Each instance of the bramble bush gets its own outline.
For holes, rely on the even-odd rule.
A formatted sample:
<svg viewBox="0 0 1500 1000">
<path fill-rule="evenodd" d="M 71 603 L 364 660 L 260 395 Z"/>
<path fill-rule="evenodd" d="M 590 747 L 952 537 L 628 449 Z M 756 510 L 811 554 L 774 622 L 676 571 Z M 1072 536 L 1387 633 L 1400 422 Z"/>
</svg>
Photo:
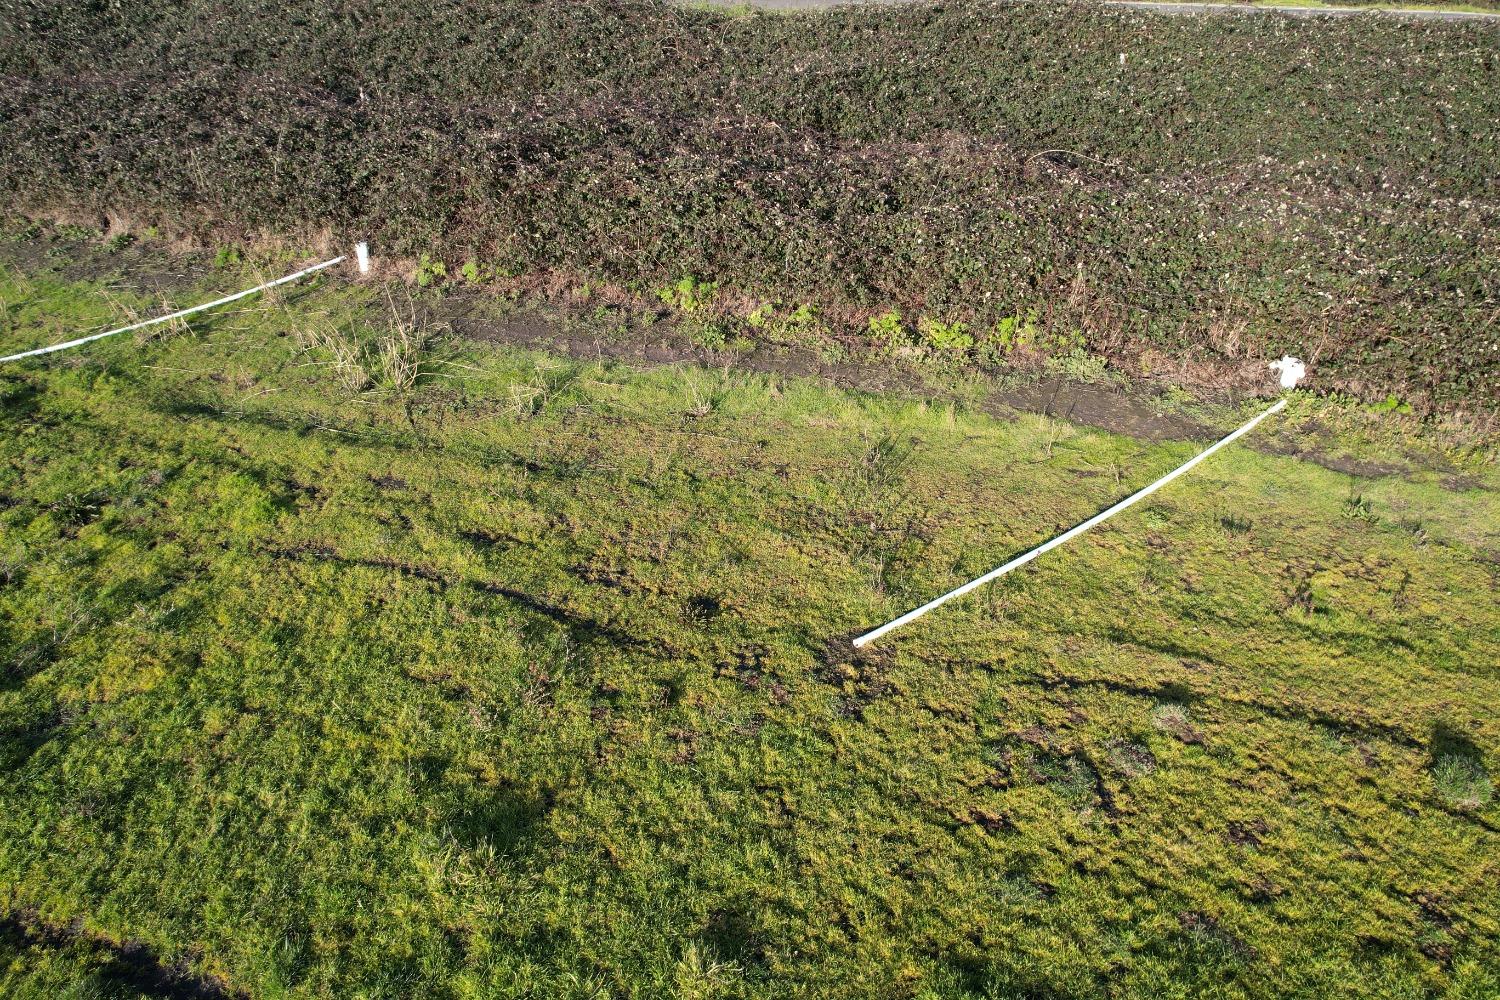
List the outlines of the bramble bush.
<svg viewBox="0 0 1500 1000">
<path fill-rule="evenodd" d="M 395 0 L 376 7 L 326 0 L 289 18 L 286 5 L 265 1 L 108 4 L 6 0 L 0 4 L 0 195 L 28 211 L 114 212 L 226 241 L 260 231 L 370 238 L 381 254 L 426 259 L 456 275 L 464 264 L 644 289 L 675 288 L 685 274 L 729 300 L 808 302 L 835 332 L 865 334 L 870 318 L 890 313 L 963 325 L 989 354 L 1062 342 L 1126 368 L 1147 350 L 1222 369 L 1289 350 L 1315 360 L 1320 383 L 1375 402 L 1393 393 L 1419 407 L 1492 408 L 1500 399 L 1500 174 L 1500 26 L 1377 19 L 1177 18 L 1083 5 L 958 3 L 747 18 L 626 0 L 555 5 L 506 0 Z"/>
</svg>

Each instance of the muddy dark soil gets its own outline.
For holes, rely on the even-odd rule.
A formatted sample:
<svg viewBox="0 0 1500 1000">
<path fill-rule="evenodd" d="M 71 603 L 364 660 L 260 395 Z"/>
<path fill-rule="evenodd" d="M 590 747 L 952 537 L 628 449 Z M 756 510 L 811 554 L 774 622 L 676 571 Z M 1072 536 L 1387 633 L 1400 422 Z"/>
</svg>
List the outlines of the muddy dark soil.
<svg viewBox="0 0 1500 1000">
<path fill-rule="evenodd" d="M 615 312 L 604 322 L 552 305 L 505 304 L 484 293 L 457 290 L 428 304 L 428 318 L 466 339 L 549 351 L 580 359 L 599 359 L 646 367 L 687 364 L 820 379 L 853 391 L 935 400 L 964 398 L 981 411 L 1001 419 L 1013 419 L 1024 413 L 1038 413 L 1150 442 L 1215 440 L 1233 426 L 1212 426 L 1189 415 L 1167 411 L 1142 392 L 1077 384 L 1060 378 L 1037 375 L 1026 381 L 1024 376 L 993 377 L 978 370 L 926 370 L 896 361 L 829 360 L 813 348 L 759 343 L 746 352 L 705 349 L 678 330 L 667 313 L 628 316 Z M 1454 470 L 1432 456 L 1396 455 L 1391 462 L 1340 456 L 1334 431 L 1314 425 L 1311 439 L 1264 436 L 1243 444 L 1266 454 L 1288 455 L 1360 479 L 1405 476 L 1432 468 L 1453 478 Z M 1210 402 L 1233 405 L 1243 400 L 1227 396 Z M 1454 480 L 1472 488 L 1483 488 L 1477 480 Z"/>
<path fill-rule="evenodd" d="M 165 253 L 161 247 L 129 238 L 111 242 L 73 236 L 50 227 L 29 238 L 16 237 L 0 241 L 0 262 L 25 272 L 50 271 L 66 281 L 99 281 L 119 290 L 128 290 L 152 297 L 166 297 L 187 286 L 201 281 L 214 271 L 209 254 L 203 253 L 180 255 Z"/>
<path fill-rule="evenodd" d="M 538 308 L 497 309 L 484 295 L 455 292 L 430 306 L 430 319 L 447 325 L 458 336 L 479 341 L 548 350 L 583 359 L 600 359 L 650 366 L 684 363 L 778 374 L 793 377 L 815 377 L 852 391 L 933 397 L 944 392 L 921 374 L 894 364 L 827 360 L 812 348 L 759 344 L 747 352 L 706 349 L 671 328 L 670 323 L 626 323 L 607 329 L 601 324 L 577 321 L 558 310 Z M 1218 436 L 1212 428 L 1184 416 L 1159 412 L 1145 399 L 1128 393 L 1076 385 L 1049 377 L 1028 385 L 986 388 L 978 409 L 1006 420 L 1020 413 L 1040 413 L 1150 441 L 1204 439 Z M 980 383 L 988 380 L 976 372 L 971 377 Z"/>
</svg>

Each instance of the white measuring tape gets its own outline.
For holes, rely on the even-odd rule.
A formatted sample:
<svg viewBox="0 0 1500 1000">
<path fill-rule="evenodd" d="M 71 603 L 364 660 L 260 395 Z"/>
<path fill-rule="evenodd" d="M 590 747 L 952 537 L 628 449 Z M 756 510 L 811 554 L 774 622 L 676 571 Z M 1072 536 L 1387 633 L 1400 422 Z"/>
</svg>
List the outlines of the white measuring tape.
<svg viewBox="0 0 1500 1000">
<path fill-rule="evenodd" d="M 238 293 L 162 316 L 104 332 L 45 347 L 35 349 L 0 358 L 0 363 L 56 352 L 122 333 L 169 321 L 232 302 L 271 288 L 291 282 L 344 261 L 347 256 L 341 255 L 330 260 L 307 267 L 295 273 Z M 361 257 L 362 271 L 366 267 L 367 253 Z"/>
<path fill-rule="evenodd" d="M 1190 470 L 1216 452 L 1248 433 L 1264 420 L 1285 408 L 1288 401 L 1282 399 L 1233 432 L 1163 477 L 1077 526 L 995 569 L 853 640 L 853 646 L 859 648 L 920 617 L 940 606 L 1012 571 L 1085 532 L 1117 513 L 1126 509 Z M 1305 374 L 1305 367 L 1297 359 L 1288 357 L 1272 364 L 1272 368 L 1282 373 L 1282 384 L 1290 387 Z"/>
</svg>

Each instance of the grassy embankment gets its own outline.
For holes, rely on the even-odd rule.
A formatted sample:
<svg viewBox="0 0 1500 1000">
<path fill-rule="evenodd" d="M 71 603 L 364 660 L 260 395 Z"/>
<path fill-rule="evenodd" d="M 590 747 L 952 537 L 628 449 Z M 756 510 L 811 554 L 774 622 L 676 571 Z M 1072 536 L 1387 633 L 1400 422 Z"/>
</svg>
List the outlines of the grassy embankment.
<svg viewBox="0 0 1500 1000">
<path fill-rule="evenodd" d="M 1492 14 L 1500 13 L 1500 3 L 1495 0 L 1482 0 L 1478 3 L 1449 3 L 1438 0 L 1396 0 L 1384 3 L 1364 3 L 1357 0 L 1279 0 L 1227 0 L 1248 6 L 1274 8 L 1300 8 L 1367 11 L 1376 12 L 1409 11 L 1433 11 Z M 1194 3 L 1202 0 L 1172 0 L 1172 2 Z M 1223 0 L 1210 0 L 1210 2 L 1223 2 Z"/>
<path fill-rule="evenodd" d="M 379 292 L 332 280 L 150 337 L 124 337 L 0 372 L 0 794 L 0 991 L 9 996 L 133 997 L 189 989 L 269 996 L 1487 997 L 1500 990 L 1500 813 L 1487 788 L 1500 746 L 1497 473 L 1486 456 L 1432 451 L 1413 467 L 1363 478 L 1240 446 L 1097 533 L 855 659 L 843 640 L 1075 522 L 1187 457 L 1192 443 L 1148 444 L 1030 414 L 1001 420 L 958 403 L 848 395 L 812 381 L 694 366 L 639 370 L 463 341 L 419 325 L 394 334 Z M 43 241 L 0 272 L 0 350 L 33 346 L 159 303 L 108 278 L 109 254 Z M 1351 447 L 1388 461 L 1422 424 L 1300 395 L 1255 446 Z M 240 281 L 230 270 L 179 294 L 184 302 Z"/>
<path fill-rule="evenodd" d="M 56 4 L 17 0 L 0 15 L 0 111 L 9 139 L 0 149 L 0 198 L 35 211 L 229 242 L 253 233 L 371 237 L 381 257 L 422 259 L 425 278 L 567 297 L 586 287 L 676 310 L 708 342 L 761 337 L 766 321 L 810 316 L 829 347 L 854 353 L 935 348 L 989 369 L 1038 367 L 1041 358 L 1092 355 L 1139 379 L 1203 389 L 1256 383 L 1263 358 L 1289 351 L 1315 361 L 1318 387 L 1452 411 L 1494 412 L 1500 383 L 1499 228 L 1500 24 L 1170 16 L 1085 5 L 949 3 L 783 16 L 736 17 L 646 3 L 390 2 L 372 12 L 319 4 L 289 19 L 277 3 Z"/>
</svg>

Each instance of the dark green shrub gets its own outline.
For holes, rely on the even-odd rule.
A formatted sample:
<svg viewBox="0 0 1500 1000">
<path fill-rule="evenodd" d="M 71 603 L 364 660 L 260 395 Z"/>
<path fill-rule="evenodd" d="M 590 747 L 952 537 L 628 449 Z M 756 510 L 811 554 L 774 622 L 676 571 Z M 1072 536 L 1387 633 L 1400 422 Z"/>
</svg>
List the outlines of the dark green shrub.
<svg viewBox="0 0 1500 1000">
<path fill-rule="evenodd" d="M 1181 360 L 1234 362 L 1288 351 L 1315 356 L 1321 381 L 1375 401 L 1393 392 L 1417 405 L 1494 405 L 1500 393 L 1495 276 L 1500 270 L 1498 27 L 1372 19 L 1178 18 L 1083 6 L 961 3 L 744 19 L 626 0 L 541 5 L 513 0 L 394 0 L 375 6 L 327 0 L 308 9 L 260 0 L 112 5 L 9 0 L 0 9 L 0 196 L 22 207 L 123 211 L 229 237 L 242 232 L 332 230 L 343 240 L 368 237 L 382 255 L 482 261 L 646 289 L 673 287 L 686 274 L 712 276 L 721 291 L 818 306 L 823 315 L 899 314 L 965 325 L 986 360 L 1020 347 L 1125 358 L 1151 347 Z"/>
</svg>

